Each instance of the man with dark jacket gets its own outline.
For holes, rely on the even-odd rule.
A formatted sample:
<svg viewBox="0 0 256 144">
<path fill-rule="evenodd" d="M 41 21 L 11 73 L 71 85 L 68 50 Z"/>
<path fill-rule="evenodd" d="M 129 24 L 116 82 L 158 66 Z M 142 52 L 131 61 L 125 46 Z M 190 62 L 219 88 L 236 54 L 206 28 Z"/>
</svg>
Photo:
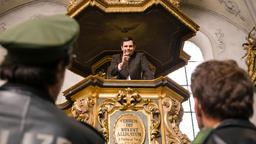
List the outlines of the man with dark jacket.
<svg viewBox="0 0 256 144">
<path fill-rule="evenodd" d="M 117 54 L 112 56 L 112 60 L 110 65 L 108 69 L 108 77 L 111 78 L 123 79 L 132 80 L 149 80 L 154 78 L 154 73 L 150 68 L 149 62 L 144 54 L 142 53 L 135 52 L 135 48 L 136 48 L 134 40 L 130 37 L 124 37 L 121 43 L 121 49 L 123 53 L 121 54 Z"/>
<path fill-rule="evenodd" d="M 193 73 L 191 79 L 191 88 L 193 95 L 195 103 L 195 108 L 196 116 L 198 123 L 199 127 L 201 130 L 193 142 L 193 144 L 256 144 L 256 127 L 248 120 L 253 114 L 253 86 L 251 81 L 247 74 L 243 69 L 239 68 L 236 62 L 232 60 L 220 61 L 215 60 L 211 60 L 203 63 L 198 66 Z"/>
<path fill-rule="evenodd" d="M 0 89 L 0 144 L 87 144 L 102 144 L 106 142 L 99 132 L 89 125 L 83 125 L 76 121 L 67 117 L 65 113 L 57 108 L 54 103 L 61 88 L 64 78 L 65 68 L 69 63 L 71 55 L 71 49 L 79 33 L 79 25 L 75 20 L 67 16 L 61 15 L 56 15 L 27 21 L 16 26 L 0 34 L 0 45 L 7 49 L 8 53 L 5 58 L 0 68 L 0 78 L 8 81 Z"/>
</svg>

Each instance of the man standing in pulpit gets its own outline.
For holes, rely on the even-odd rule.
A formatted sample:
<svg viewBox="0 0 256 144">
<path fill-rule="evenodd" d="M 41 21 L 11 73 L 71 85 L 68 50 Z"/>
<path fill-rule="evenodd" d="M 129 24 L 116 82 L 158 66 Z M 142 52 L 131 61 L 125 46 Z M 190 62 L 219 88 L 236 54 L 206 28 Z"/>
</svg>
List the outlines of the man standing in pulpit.
<svg viewBox="0 0 256 144">
<path fill-rule="evenodd" d="M 130 37 L 124 37 L 121 43 L 121 46 L 122 54 L 116 54 L 112 56 L 112 60 L 110 65 L 108 69 L 108 77 L 111 78 L 131 80 L 149 80 L 154 78 L 154 72 L 151 70 L 149 62 L 144 54 L 145 53 L 136 52 L 135 50 L 136 46 L 134 40 Z"/>
</svg>

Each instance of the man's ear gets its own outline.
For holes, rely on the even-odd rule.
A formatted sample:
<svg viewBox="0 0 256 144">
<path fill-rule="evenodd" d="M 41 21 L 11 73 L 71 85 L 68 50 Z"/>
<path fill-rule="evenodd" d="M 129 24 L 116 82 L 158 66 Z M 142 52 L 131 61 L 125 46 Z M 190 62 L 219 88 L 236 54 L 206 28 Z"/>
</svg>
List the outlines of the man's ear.
<svg viewBox="0 0 256 144">
<path fill-rule="evenodd" d="M 58 70 L 63 71 L 61 70 L 65 70 L 67 65 L 65 64 L 64 60 L 61 60 L 58 65 Z"/>
<path fill-rule="evenodd" d="M 199 103 L 197 98 L 195 96 L 194 98 L 194 107 L 196 114 L 199 114 L 197 115 L 201 116 L 201 105 Z"/>
<path fill-rule="evenodd" d="M 195 96 L 194 99 L 194 107 L 196 115 L 196 120 L 197 118 L 198 125 L 200 129 L 204 127 L 203 120 L 203 113 L 200 102 L 198 100 Z"/>
</svg>

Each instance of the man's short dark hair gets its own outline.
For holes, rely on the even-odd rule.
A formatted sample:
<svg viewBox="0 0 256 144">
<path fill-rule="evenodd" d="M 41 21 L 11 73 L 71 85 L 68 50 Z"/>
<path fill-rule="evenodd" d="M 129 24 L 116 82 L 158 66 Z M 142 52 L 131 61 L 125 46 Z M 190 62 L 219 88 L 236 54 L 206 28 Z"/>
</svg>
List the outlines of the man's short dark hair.
<svg viewBox="0 0 256 144">
<path fill-rule="evenodd" d="M 202 109 L 205 113 L 208 116 L 222 120 L 232 118 L 249 119 L 253 114 L 253 86 L 251 81 L 248 75 L 244 70 L 240 68 L 234 60 L 226 60 L 224 61 L 212 60 L 203 63 L 198 66 L 193 73 L 191 77 L 191 86 L 192 92 L 194 97 L 198 99 Z"/>
<path fill-rule="evenodd" d="M 70 60 L 69 56 L 65 57 L 50 63 L 41 64 L 33 65 L 18 64 L 7 62 L 9 61 L 4 61 L 2 65 L 0 67 L 0 79 L 9 81 L 10 82 L 26 84 L 41 89 L 45 89 L 50 85 L 55 84 L 57 81 L 57 76 L 56 78 L 57 72 L 57 67 L 61 60 L 64 67 L 68 65 Z"/>
<path fill-rule="evenodd" d="M 135 42 L 132 37 L 128 36 L 129 37 L 124 37 L 121 42 L 121 46 L 123 46 L 123 43 L 127 41 L 132 41 L 135 46 Z"/>
</svg>

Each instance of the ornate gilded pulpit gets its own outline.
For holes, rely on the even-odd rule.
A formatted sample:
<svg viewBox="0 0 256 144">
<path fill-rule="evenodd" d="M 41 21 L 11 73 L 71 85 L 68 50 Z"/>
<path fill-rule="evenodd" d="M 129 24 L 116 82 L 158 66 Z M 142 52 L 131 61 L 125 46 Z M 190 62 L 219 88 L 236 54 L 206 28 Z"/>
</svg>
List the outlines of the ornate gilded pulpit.
<svg viewBox="0 0 256 144">
<path fill-rule="evenodd" d="M 189 92 L 167 77 L 165 75 L 185 65 L 188 61 L 189 57 L 182 49 L 185 40 L 191 37 L 195 34 L 199 27 L 182 13 L 179 7 L 179 1 L 175 0 L 83 0 L 79 1 L 71 0 L 69 5 L 67 14 L 74 18 L 80 23 L 81 31 L 77 44 L 74 49 L 76 56 L 71 65 L 70 70 L 86 78 L 65 91 L 64 95 L 67 99 L 66 103 L 59 105 L 68 115 L 75 118 L 82 123 L 89 123 L 101 132 L 104 136 L 109 144 L 161 144 L 172 143 L 177 144 L 190 142 L 187 136 L 180 132 L 179 125 L 182 118 L 183 110 L 181 104 L 189 98 Z M 107 79 L 106 74 L 106 70 L 110 63 L 112 54 L 121 53 L 120 42 L 123 36 L 132 36 L 136 42 L 136 50 L 144 52 L 150 62 L 156 78 L 152 80 L 125 80 Z"/>
</svg>

